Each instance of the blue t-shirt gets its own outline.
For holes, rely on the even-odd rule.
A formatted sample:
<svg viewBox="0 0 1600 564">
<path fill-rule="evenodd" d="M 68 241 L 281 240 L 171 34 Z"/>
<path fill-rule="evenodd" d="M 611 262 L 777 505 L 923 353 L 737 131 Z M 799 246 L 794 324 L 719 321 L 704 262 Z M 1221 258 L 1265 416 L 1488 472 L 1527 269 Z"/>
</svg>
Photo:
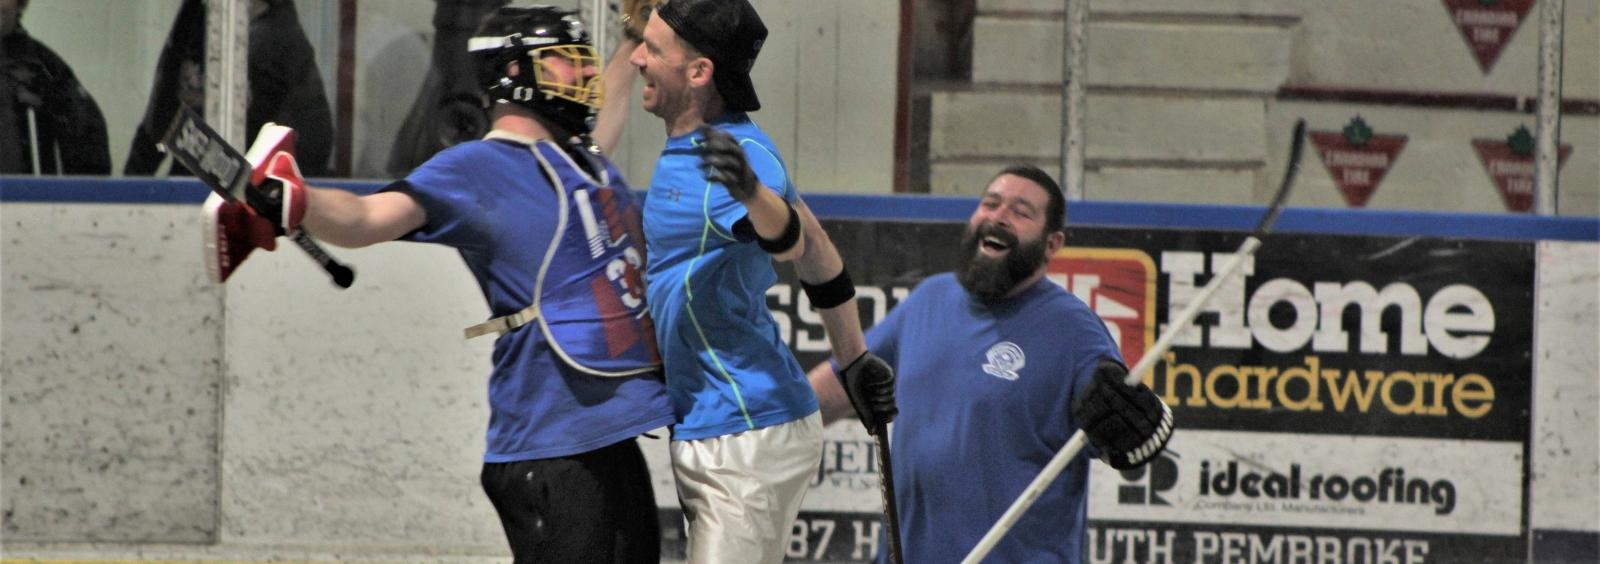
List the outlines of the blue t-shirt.
<svg viewBox="0 0 1600 564">
<path fill-rule="evenodd" d="M 403 237 L 407 240 L 441 244 L 457 249 L 481 288 L 494 318 L 516 312 L 531 304 L 539 268 L 556 234 L 560 199 L 527 145 L 502 139 L 466 142 L 440 152 L 408 176 L 385 189 L 406 193 L 426 210 L 427 224 Z M 537 323 L 528 323 L 497 338 L 489 387 L 490 416 L 485 462 L 503 462 L 568 456 L 610 445 L 673 422 L 660 373 L 653 371 L 630 377 L 605 377 L 586 374 L 560 360 Z M 544 140 L 551 165 L 563 175 L 581 174 L 598 186 L 611 186 L 607 196 L 618 209 L 631 209 L 631 194 L 612 165 L 600 158 L 606 170 L 596 179 L 578 170 L 556 146 Z M 565 272 L 590 272 L 604 278 L 605 262 L 593 260 L 583 246 L 554 256 Z M 602 319 L 596 318 L 590 331 L 605 339 Z M 622 235 L 614 244 L 638 244 Z"/>
<path fill-rule="evenodd" d="M 693 440 L 759 429 L 803 418 L 818 410 L 818 403 L 801 367 L 786 346 L 766 304 L 765 292 L 777 281 L 771 258 L 753 239 L 734 234 L 734 225 L 748 214 L 744 205 L 733 199 L 722 185 L 709 183 L 700 167 L 702 136 L 692 133 L 669 138 L 654 172 L 644 208 L 644 228 L 648 251 L 647 276 L 648 299 L 666 372 L 667 390 L 678 419 L 673 431 L 674 440 Z M 745 114 L 732 114 L 711 124 L 739 139 L 750 165 L 762 183 L 791 203 L 797 196 L 773 143 Z"/>
<path fill-rule="evenodd" d="M 989 306 L 972 298 L 949 272 L 928 278 L 867 333 L 869 348 L 896 368 L 899 415 L 891 435 L 895 482 L 905 561 L 921 564 L 961 561 L 1079 427 L 1071 411 L 1072 400 L 1090 384 L 1099 358 L 1120 359 L 1119 353 L 1103 322 L 1082 301 L 1046 279 L 1014 297 Z M 1082 454 L 1072 462 L 990 554 L 986 562 L 1077 562 L 1082 560 L 1089 458 Z"/>
</svg>

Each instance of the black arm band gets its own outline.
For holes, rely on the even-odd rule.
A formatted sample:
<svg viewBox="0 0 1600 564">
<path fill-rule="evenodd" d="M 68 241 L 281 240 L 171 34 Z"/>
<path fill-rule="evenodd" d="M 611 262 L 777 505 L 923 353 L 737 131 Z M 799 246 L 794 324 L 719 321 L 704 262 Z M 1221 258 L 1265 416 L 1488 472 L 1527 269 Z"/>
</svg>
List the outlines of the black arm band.
<svg viewBox="0 0 1600 564">
<path fill-rule="evenodd" d="M 785 204 L 788 210 L 788 220 L 782 234 L 775 240 L 769 240 L 758 235 L 756 239 L 759 247 L 769 254 L 780 254 L 793 248 L 799 240 L 801 234 L 800 223 L 797 212 L 792 205 Z"/>
<path fill-rule="evenodd" d="M 802 288 L 815 309 L 828 309 L 838 306 L 855 297 L 855 288 L 846 268 L 842 267 L 840 273 L 829 281 L 813 285 L 801 280 Z"/>
</svg>

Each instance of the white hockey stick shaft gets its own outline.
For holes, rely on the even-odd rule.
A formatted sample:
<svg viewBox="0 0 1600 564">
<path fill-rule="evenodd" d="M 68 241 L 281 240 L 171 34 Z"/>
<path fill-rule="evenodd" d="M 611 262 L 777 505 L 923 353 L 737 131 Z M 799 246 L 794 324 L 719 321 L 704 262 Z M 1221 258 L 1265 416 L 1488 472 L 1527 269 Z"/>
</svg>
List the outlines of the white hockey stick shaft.
<svg viewBox="0 0 1600 564">
<path fill-rule="evenodd" d="M 1238 249 L 1193 300 L 1175 318 L 1169 319 L 1169 325 L 1155 344 L 1129 372 L 1125 382 L 1129 385 L 1136 385 L 1143 373 L 1151 369 L 1171 346 L 1172 342 L 1195 318 L 1219 289 L 1261 245 L 1261 238 L 1270 231 L 1285 203 L 1296 173 L 1304 136 L 1304 119 L 1296 122 L 1284 179 L 1274 200 L 1251 236 L 1247 237 Z M 1081 429 L 1076 431 L 963 560 L 961 564 L 978 564 L 1009 531 L 1029 508 L 1087 443 L 1086 435 Z"/>
<path fill-rule="evenodd" d="M 31 138 L 30 142 L 32 170 L 34 175 L 44 175 L 39 154 L 39 141 L 40 137 L 38 133 L 36 115 L 32 106 L 28 106 L 26 115 Z"/>
</svg>

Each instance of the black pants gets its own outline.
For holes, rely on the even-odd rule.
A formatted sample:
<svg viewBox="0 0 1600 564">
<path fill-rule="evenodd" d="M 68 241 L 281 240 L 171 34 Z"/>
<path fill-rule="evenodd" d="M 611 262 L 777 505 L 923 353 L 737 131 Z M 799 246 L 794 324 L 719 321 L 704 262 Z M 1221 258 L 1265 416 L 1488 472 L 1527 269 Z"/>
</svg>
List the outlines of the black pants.
<svg viewBox="0 0 1600 564">
<path fill-rule="evenodd" d="M 482 485 L 501 520 L 517 564 L 550 563 L 658 563 L 660 558 L 660 527 L 647 465 L 636 441 L 632 439 L 599 449 L 567 457 L 500 463 L 485 463 L 481 477 Z"/>
</svg>

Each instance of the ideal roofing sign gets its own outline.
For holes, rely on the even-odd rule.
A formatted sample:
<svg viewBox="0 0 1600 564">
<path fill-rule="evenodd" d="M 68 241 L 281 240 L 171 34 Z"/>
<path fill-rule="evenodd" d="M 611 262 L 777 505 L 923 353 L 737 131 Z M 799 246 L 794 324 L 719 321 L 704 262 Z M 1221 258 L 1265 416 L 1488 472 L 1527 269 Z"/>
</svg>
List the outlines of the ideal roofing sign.
<svg viewBox="0 0 1600 564">
<path fill-rule="evenodd" d="M 1146 522 L 1222 523 L 1287 527 L 1517 536 L 1521 532 L 1523 452 L 1521 443 L 1384 437 L 1186 430 L 1173 436 L 1168 455 L 1142 469 L 1121 473 L 1100 464 L 1093 467 L 1090 504 L 1097 519 Z"/>
</svg>

